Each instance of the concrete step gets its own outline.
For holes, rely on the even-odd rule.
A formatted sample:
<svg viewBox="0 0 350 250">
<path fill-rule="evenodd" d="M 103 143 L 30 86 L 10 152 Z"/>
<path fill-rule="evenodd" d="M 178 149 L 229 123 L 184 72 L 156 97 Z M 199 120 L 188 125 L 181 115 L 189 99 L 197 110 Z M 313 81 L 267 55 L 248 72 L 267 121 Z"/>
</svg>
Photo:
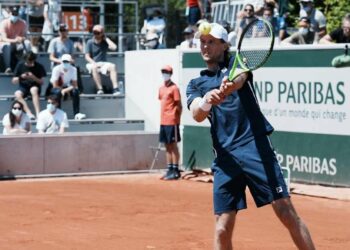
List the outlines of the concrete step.
<svg viewBox="0 0 350 250">
<path fill-rule="evenodd" d="M 115 118 L 107 118 L 105 119 L 95 119 L 75 120 L 69 119 L 69 128 L 66 130 L 69 132 L 88 132 L 111 131 L 144 131 L 144 120 L 131 120 Z M 31 121 L 32 133 L 37 133 L 36 126 L 36 121 Z M 0 121 L 0 134 L 2 134 L 3 128 L 2 121 Z"/>
<path fill-rule="evenodd" d="M 86 114 L 87 118 L 125 118 L 125 106 L 124 95 L 115 96 L 108 94 L 102 95 L 90 94 L 92 95 L 84 94 L 80 95 L 80 112 Z M 15 98 L 12 96 L 0 95 L 0 117 L 2 117 L 9 111 L 11 104 Z M 62 101 L 62 108 L 67 114 L 69 119 L 74 119 L 72 101 L 69 97 L 69 99 Z M 40 97 L 40 104 L 41 110 L 46 108 L 46 101 L 44 97 Z M 33 105 L 31 99 L 28 99 L 27 102 L 33 113 L 34 111 Z"/>
</svg>

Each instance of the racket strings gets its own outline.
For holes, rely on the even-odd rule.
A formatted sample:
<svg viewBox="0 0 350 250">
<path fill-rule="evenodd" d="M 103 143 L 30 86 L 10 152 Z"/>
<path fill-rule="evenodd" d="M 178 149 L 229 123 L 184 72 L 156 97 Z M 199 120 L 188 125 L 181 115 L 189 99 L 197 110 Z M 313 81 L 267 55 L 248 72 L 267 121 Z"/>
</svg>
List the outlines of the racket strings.
<svg viewBox="0 0 350 250">
<path fill-rule="evenodd" d="M 240 57 L 245 66 L 251 69 L 256 69 L 266 61 L 270 54 L 272 49 L 274 36 L 273 35 L 271 29 L 265 21 L 259 20 L 253 23 L 255 24 L 249 26 L 247 30 L 242 34 L 242 41 L 240 45 Z"/>
</svg>

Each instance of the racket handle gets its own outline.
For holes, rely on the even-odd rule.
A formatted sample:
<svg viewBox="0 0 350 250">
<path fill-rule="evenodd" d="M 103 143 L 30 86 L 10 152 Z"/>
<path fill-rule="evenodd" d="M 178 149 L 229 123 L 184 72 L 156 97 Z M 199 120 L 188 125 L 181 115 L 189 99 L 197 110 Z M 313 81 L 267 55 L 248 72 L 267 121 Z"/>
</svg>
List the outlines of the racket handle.
<svg viewBox="0 0 350 250">
<path fill-rule="evenodd" d="M 237 77 L 243 73 L 246 73 L 250 71 L 249 69 L 236 68 L 234 71 L 230 72 L 229 78 L 228 78 L 230 82 L 235 81 L 233 80 L 237 78 Z"/>
</svg>

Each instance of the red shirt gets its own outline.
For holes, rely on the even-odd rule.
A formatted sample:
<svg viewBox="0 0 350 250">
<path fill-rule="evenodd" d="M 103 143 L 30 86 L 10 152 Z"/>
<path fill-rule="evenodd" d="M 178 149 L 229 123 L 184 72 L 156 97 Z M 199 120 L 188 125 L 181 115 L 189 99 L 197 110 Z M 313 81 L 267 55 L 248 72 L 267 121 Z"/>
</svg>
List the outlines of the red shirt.
<svg viewBox="0 0 350 250">
<path fill-rule="evenodd" d="M 165 84 L 159 88 L 159 95 L 158 97 L 161 103 L 161 125 L 175 125 L 180 124 L 180 119 L 181 111 L 179 108 L 179 101 L 181 104 L 181 99 L 180 92 L 178 88 L 175 83 L 172 82 L 168 85 Z"/>
<path fill-rule="evenodd" d="M 194 7 L 199 6 L 198 1 L 199 0 L 187 0 L 187 6 L 190 7 Z"/>
<path fill-rule="evenodd" d="M 6 33 L 8 39 L 15 39 L 17 36 L 26 37 L 27 27 L 26 22 L 21 19 L 18 19 L 17 22 L 13 23 L 10 20 L 10 18 L 7 18 L 3 20 L 0 25 L 0 32 L 2 33 Z"/>
</svg>

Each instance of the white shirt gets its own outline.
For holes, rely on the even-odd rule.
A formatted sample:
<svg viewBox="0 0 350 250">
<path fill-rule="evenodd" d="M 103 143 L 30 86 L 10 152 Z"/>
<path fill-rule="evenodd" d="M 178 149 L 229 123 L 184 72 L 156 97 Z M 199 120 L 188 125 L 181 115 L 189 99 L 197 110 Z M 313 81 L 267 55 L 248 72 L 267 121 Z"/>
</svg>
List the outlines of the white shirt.
<svg viewBox="0 0 350 250">
<path fill-rule="evenodd" d="M 57 133 L 59 132 L 61 127 L 68 128 L 69 126 L 68 122 L 67 115 L 64 111 L 58 108 L 57 108 L 54 114 L 52 114 L 46 109 L 40 112 L 38 116 L 36 128 L 37 130 L 41 130 L 45 132 L 46 133 Z"/>
<path fill-rule="evenodd" d="M 51 84 L 55 82 L 61 77 L 63 81 L 63 86 L 68 86 L 66 87 L 72 86 L 72 81 L 77 81 L 77 69 L 71 65 L 68 67 L 67 71 L 64 70 L 62 62 L 61 64 L 57 65 L 53 68 L 52 73 L 50 80 Z"/>
<path fill-rule="evenodd" d="M 317 9 L 313 9 L 310 15 L 304 10 L 302 8 L 300 11 L 300 17 L 309 17 L 311 22 L 311 30 L 315 32 L 319 32 L 320 29 L 326 27 L 326 22 L 327 24 L 326 18 L 322 12 Z"/>
<path fill-rule="evenodd" d="M 20 129 L 18 128 L 25 129 L 26 129 L 26 124 L 29 123 L 30 123 L 30 119 L 27 114 L 22 112 L 21 117 L 21 119 L 18 125 L 16 122 L 15 125 L 13 128 Z M 5 127 L 11 125 L 10 120 L 9 113 L 7 113 L 3 118 L 2 122 L 4 127 L 3 131 L 3 135 L 8 135 L 11 133 Z"/>
</svg>

